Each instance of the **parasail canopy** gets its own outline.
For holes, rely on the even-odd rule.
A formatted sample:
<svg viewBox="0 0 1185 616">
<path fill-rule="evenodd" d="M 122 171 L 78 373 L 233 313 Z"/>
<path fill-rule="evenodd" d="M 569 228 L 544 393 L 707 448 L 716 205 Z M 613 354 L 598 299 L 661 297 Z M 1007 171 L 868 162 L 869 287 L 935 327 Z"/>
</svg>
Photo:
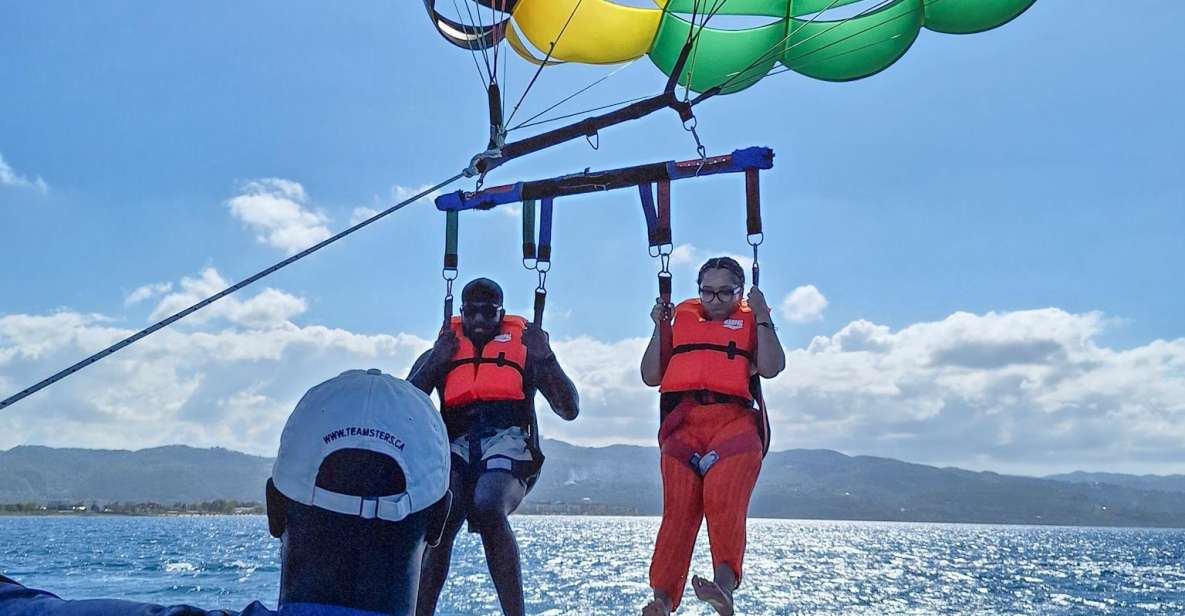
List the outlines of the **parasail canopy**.
<svg viewBox="0 0 1185 616">
<path fill-rule="evenodd" d="M 849 81 L 871 76 L 896 63 L 909 49 L 923 28 L 941 33 L 968 34 L 997 28 L 1023 13 L 1036 0 L 732 0 L 654 0 L 654 8 L 628 6 L 607 0 L 468 0 L 460 13 L 473 18 L 462 23 L 445 17 L 436 10 L 437 0 L 425 0 L 425 5 L 438 31 L 448 40 L 461 48 L 483 50 L 505 41 L 522 58 L 536 64 L 567 62 L 590 64 L 616 64 L 646 56 L 670 77 L 685 43 L 695 37 L 693 52 L 678 78 L 680 84 L 697 93 L 719 88 L 719 94 L 744 90 L 772 72 L 790 71 L 826 81 Z M 758 23 L 730 29 L 708 25 L 717 15 L 740 17 Z"/>
</svg>

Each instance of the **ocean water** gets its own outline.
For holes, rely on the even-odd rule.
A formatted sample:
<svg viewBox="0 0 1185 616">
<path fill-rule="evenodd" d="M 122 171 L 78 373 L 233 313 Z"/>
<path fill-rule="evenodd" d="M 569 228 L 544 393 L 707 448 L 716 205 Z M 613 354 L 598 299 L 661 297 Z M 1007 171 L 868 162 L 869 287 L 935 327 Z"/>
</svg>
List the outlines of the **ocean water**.
<svg viewBox="0 0 1185 616">
<path fill-rule="evenodd" d="M 739 615 L 1118 614 L 1185 614 L 1185 530 L 1112 529 L 776 520 L 752 520 L 744 581 L 736 596 Z M 279 580 L 278 543 L 269 537 L 263 516 L 162 518 L 100 517 L 0 517 L 0 571 L 30 586 L 46 589 L 66 598 L 111 597 L 239 610 L 256 598 L 274 608 Z M 513 518 L 522 551 L 528 610 L 530 614 L 636 615 L 648 596 L 647 569 L 658 518 L 629 518 L 517 516 Z M 457 542 L 451 576 L 437 613 L 443 615 L 498 614 L 497 601 L 476 536 L 462 533 Z M 701 536 L 691 572 L 710 573 L 706 533 Z M 679 614 L 714 615 L 689 592 Z"/>
</svg>

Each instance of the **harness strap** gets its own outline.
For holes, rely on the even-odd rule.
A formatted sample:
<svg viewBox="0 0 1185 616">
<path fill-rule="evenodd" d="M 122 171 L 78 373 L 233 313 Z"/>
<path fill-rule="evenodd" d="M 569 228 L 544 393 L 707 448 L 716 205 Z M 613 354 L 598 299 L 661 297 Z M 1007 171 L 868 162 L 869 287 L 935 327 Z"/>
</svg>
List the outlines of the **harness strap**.
<svg viewBox="0 0 1185 616">
<path fill-rule="evenodd" d="M 665 371 L 669 365 L 674 352 L 673 345 L 673 329 L 669 315 L 664 314 L 664 318 L 659 323 L 659 349 L 661 373 L 665 375 Z M 662 303 L 669 308 L 671 304 L 672 288 L 672 275 L 668 272 L 660 272 L 658 276 L 659 290 L 659 296 Z"/>
<path fill-rule="evenodd" d="M 748 433 L 734 436 L 705 451 L 697 449 L 676 438 L 669 438 L 662 444 L 661 453 L 688 464 L 700 477 L 704 477 L 711 468 L 721 460 L 733 456 L 751 452 L 761 452 L 763 447 L 760 435 Z"/>
<path fill-rule="evenodd" d="M 673 335 L 670 312 L 672 291 L 672 275 L 669 269 L 670 253 L 663 254 L 662 246 L 672 247 L 673 243 L 670 200 L 670 181 L 659 181 L 657 188 L 656 221 L 655 240 L 659 242 L 659 251 L 662 262 L 658 278 L 660 299 L 667 311 L 661 321 L 659 329 L 660 361 L 661 373 L 664 375 L 672 357 Z"/>
<path fill-rule="evenodd" d="M 657 234 L 658 224 L 657 214 L 655 208 L 652 186 L 650 183 L 638 184 L 641 205 L 647 228 L 647 235 L 649 244 L 652 249 L 660 245 Z M 652 250 L 652 255 L 656 254 Z"/>
<path fill-rule="evenodd" d="M 683 401 L 689 399 L 701 405 L 714 404 L 738 404 L 745 407 L 752 407 L 752 400 L 737 396 L 725 394 L 709 390 L 695 390 L 691 391 L 678 392 Z"/>
<path fill-rule="evenodd" d="M 759 180 L 759 169 L 751 168 L 745 170 L 746 190 L 746 217 L 747 241 L 752 248 L 753 255 L 752 268 L 752 286 L 760 286 L 760 268 L 758 256 L 758 248 L 763 242 L 764 238 L 761 217 L 760 189 Z"/>
<path fill-rule="evenodd" d="M 536 201 L 532 199 L 522 201 L 523 257 L 524 263 L 536 260 L 537 256 L 535 239 Z"/>
<path fill-rule="evenodd" d="M 554 198 L 549 196 L 542 199 L 540 211 L 539 222 L 538 259 L 541 262 L 551 262 L 552 232 Z"/>
<path fill-rule="evenodd" d="M 760 198 L 759 170 L 754 168 L 745 170 L 746 190 L 746 205 L 747 215 L 746 224 L 748 236 L 757 235 L 762 233 L 761 207 Z"/>
<path fill-rule="evenodd" d="M 735 341 L 731 341 L 727 346 L 707 343 L 684 344 L 673 348 L 672 354 L 677 354 L 698 351 L 714 351 L 726 353 L 728 355 L 728 359 L 732 360 L 739 356 L 754 361 L 751 352 L 738 348 Z"/>
<path fill-rule="evenodd" d="M 442 276 L 446 282 L 446 293 L 443 310 L 445 326 L 452 317 L 454 310 L 454 297 L 452 291 L 452 285 L 457 276 L 459 263 L 458 246 L 459 224 L 459 212 L 448 211 L 446 215 L 445 249 L 444 254 Z"/>
<path fill-rule="evenodd" d="M 449 363 L 448 368 L 449 372 L 461 366 L 471 364 L 479 365 L 482 364 L 494 364 L 498 367 L 510 367 L 514 369 L 522 375 L 525 374 L 523 366 L 511 360 L 506 359 L 505 353 L 500 353 L 498 357 L 492 358 L 477 357 L 455 360 Z"/>
<path fill-rule="evenodd" d="M 665 180 L 657 182 L 657 239 L 660 244 L 672 244 L 670 200 L 670 180 Z"/>
<path fill-rule="evenodd" d="M 547 299 L 546 278 L 551 266 L 552 234 L 554 203 L 554 198 L 549 196 L 542 199 L 539 223 L 539 236 L 537 252 L 536 269 L 539 276 L 539 282 L 534 294 L 533 323 L 535 327 L 541 328 Z"/>
</svg>

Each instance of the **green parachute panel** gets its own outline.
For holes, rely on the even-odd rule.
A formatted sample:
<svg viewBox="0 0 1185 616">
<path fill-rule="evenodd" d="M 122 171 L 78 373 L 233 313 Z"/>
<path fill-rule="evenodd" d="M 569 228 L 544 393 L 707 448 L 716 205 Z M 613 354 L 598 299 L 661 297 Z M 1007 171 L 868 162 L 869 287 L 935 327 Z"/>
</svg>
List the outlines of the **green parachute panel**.
<svg viewBox="0 0 1185 616">
<path fill-rule="evenodd" d="M 720 93 L 733 93 L 751 86 L 766 75 L 781 55 L 785 36 L 785 21 L 780 21 L 764 26 L 742 30 L 696 29 L 698 39 L 679 79 L 680 84 L 698 93 L 718 86 L 724 86 Z M 691 31 L 692 24 L 672 13 L 667 13 L 663 16 L 649 55 L 656 66 L 669 76 Z"/>
<path fill-rule="evenodd" d="M 790 0 L 789 5 L 791 16 L 797 17 L 815 14 L 856 3 L 862 0 Z"/>
<path fill-rule="evenodd" d="M 810 15 L 856 3 L 864 0 L 725 0 L 718 4 L 718 0 L 669 0 L 665 6 L 666 11 L 690 16 L 694 10 L 697 15 L 713 12 L 722 15 L 737 15 L 779 17 Z"/>
<path fill-rule="evenodd" d="M 926 0 L 926 28 L 933 31 L 951 34 L 972 34 L 996 28 L 1014 19 L 1029 8 L 1036 0 Z"/>
<path fill-rule="evenodd" d="M 541 49 L 548 48 L 549 60 L 593 64 L 616 64 L 646 55 L 669 77 L 686 42 L 694 36 L 697 40 L 678 82 L 696 93 L 719 88 L 721 93 L 734 93 L 753 85 L 781 63 L 787 69 L 819 80 L 850 81 L 874 75 L 895 63 L 910 49 L 922 28 L 949 34 L 971 34 L 999 27 L 1025 12 L 1036 0 L 653 0 L 654 8 L 628 6 L 614 0 L 514 0 L 509 26 L 473 27 L 442 20 L 432 7 L 437 0 L 424 0 L 437 30 L 455 46 L 488 49 L 504 35 L 516 52 L 529 62 L 540 63 L 523 41 Z M 718 15 L 731 16 L 729 27 L 701 27 L 707 17 Z M 488 6 L 489 0 L 473 0 Z"/>
<path fill-rule="evenodd" d="M 923 0 L 894 0 L 892 3 L 870 13 L 847 20 L 827 21 L 811 21 L 796 19 L 791 22 L 790 33 L 781 62 L 787 67 L 801 74 L 817 79 L 831 81 L 848 81 L 868 77 L 889 67 L 906 53 L 918 36 L 925 19 Z"/>
<path fill-rule="evenodd" d="M 785 17 L 787 13 L 787 0 L 723 0 L 723 4 L 717 0 L 670 0 L 666 3 L 665 10 L 669 12 L 683 15 L 689 18 L 695 11 L 698 22 L 703 14 L 714 12 L 720 15 L 735 15 L 781 17 Z M 860 0 L 839 0 L 843 2 L 854 2 Z"/>
</svg>

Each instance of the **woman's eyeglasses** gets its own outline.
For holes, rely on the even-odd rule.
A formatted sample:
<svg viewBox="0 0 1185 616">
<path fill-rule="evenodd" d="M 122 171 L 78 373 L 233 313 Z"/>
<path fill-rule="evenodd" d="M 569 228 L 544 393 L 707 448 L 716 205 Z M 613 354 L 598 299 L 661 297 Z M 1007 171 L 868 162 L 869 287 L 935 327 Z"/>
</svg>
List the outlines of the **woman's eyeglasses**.
<svg viewBox="0 0 1185 616">
<path fill-rule="evenodd" d="M 711 289 L 704 287 L 699 287 L 699 295 L 702 302 L 706 303 L 712 301 L 723 302 L 730 301 L 736 297 L 741 292 L 741 287 L 736 286 L 720 289 Z"/>
</svg>

